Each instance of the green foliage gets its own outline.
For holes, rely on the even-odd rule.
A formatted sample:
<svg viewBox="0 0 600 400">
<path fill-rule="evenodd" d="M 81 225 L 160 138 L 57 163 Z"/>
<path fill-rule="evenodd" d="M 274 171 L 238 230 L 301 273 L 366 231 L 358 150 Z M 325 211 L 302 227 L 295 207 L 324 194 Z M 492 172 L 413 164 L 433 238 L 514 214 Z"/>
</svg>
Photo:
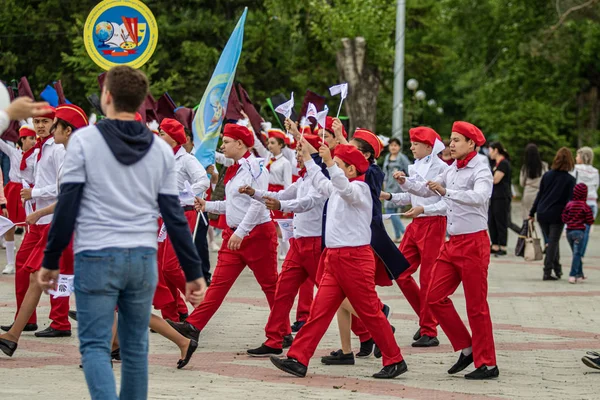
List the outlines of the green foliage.
<svg viewBox="0 0 600 400">
<path fill-rule="evenodd" d="M 600 145 L 598 126 L 600 75 L 600 1 L 562 17 L 571 7 L 583 4 L 585 0 L 407 0 L 405 78 L 416 78 L 429 99 L 436 99 L 434 108 L 412 98 L 413 93 L 405 89 L 405 141 L 409 127 L 420 124 L 432 126 L 444 137 L 448 137 L 453 120 L 465 119 L 479 125 L 488 138 L 502 141 L 512 155 L 517 171 L 524 146 L 531 141 L 538 144 L 546 161 L 550 161 L 558 146 Z M 368 62 L 379 74 L 381 84 L 376 112 L 378 133 L 390 134 L 391 124 L 396 5 L 395 0 L 176 0 L 145 0 L 159 22 L 159 43 L 151 62 L 142 68 L 150 76 L 152 93 L 157 97 L 167 90 L 179 105 L 194 106 L 199 102 L 223 48 L 244 8 L 249 7 L 244 46 L 236 77 L 260 106 L 268 96 L 295 91 L 297 99 L 308 89 L 327 95 L 327 86 L 339 82 L 335 59 L 342 37 L 366 37 Z M 0 9 L 0 78 L 6 80 L 27 76 L 36 94 L 54 80 L 61 79 L 68 99 L 87 107 L 85 96 L 98 91 L 97 75 L 102 72 L 88 57 L 83 45 L 82 35 L 84 20 L 98 0 L 3 0 Z M 337 106 L 337 99 L 331 99 L 330 109 Z M 438 106 L 444 109 L 443 115 L 436 111 Z"/>
</svg>

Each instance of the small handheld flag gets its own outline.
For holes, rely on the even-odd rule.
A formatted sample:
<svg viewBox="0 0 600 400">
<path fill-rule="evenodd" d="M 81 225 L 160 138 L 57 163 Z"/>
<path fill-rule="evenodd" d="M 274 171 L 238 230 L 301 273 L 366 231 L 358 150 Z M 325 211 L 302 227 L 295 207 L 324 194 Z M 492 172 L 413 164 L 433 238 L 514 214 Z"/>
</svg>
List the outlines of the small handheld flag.
<svg viewBox="0 0 600 400">
<path fill-rule="evenodd" d="M 347 96 L 348 90 L 348 84 L 346 83 L 341 83 L 343 84 L 335 85 L 329 88 L 330 94 L 333 96 L 340 94 L 341 95 L 341 99 L 337 113 L 336 118 L 338 118 L 341 111 L 341 108 L 344 100 Z"/>
<path fill-rule="evenodd" d="M 287 118 L 291 118 L 290 117 L 292 113 L 292 110 L 294 106 L 294 95 L 292 91 L 290 100 L 278 106 L 275 110 L 278 113 L 283 115 Z"/>
</svg>

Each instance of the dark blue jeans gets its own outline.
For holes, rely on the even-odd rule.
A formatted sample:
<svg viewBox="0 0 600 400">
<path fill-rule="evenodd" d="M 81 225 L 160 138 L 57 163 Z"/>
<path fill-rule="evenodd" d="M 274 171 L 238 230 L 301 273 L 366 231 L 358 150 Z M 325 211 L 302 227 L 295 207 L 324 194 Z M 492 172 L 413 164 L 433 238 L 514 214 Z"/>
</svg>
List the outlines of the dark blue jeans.
<svg viewBox="0 0 600 400">
<path fill-rule="evenodd" d="M 582 264 L 582 253 L 584 246 L 585 230 L 567 230 L 567 239 L 570 246 L 573 254 L 571 270 L 569 276 L 572 277 L 581 278 L 583 277 Z"/>
<path fill-rule="evenodd" d="M 75 254 L 75 287 L 80 347 L 83 368 L 92 400 L 123 400 L 146 399 L 148 394 L 148 335 L 152 301 L 158 278 L 156 249 L 141 247 L 139 248 L 111 248 L 95 251 L 86 251 Z M 111 350 L 112 328 L 116 306 L 118 309 L 118 335 L 122 360 L 121 371 L 121 395 L 117 396 L 116 385 L 111 364 Z"/>
</svg>

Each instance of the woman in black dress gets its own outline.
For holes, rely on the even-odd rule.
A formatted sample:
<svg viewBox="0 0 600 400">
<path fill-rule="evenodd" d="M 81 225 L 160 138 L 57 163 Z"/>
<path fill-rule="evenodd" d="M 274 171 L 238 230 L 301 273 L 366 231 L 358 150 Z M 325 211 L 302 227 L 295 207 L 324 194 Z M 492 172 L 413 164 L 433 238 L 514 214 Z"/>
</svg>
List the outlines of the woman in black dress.
<svg viewBox="0 0 600 400">
<path fill-rule="evenodd" d="M 511 168 L 509 160 L 509 155 L 500 142 L 494 142 L 490 144 L 490 150 L 489 157 L 494 161 L 493 174 L 493 189 L 488 214 L 488 228 L 492 245 L 491 252 L 497 256 L 502 256 L 507 254 L 506 250 L 508 229 L 510 218 L 510 206 L 512 196 L 511 185 Z"/>
</svg>

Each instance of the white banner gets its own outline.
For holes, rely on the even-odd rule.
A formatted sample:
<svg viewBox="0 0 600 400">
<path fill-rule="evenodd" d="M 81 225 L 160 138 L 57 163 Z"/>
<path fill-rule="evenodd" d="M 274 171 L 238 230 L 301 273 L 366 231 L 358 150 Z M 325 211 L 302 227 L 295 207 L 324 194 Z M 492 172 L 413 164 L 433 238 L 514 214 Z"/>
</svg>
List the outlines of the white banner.
<svg viewBox="0 0 600 400">
<path fill-rule="evenodd" d="M 57 290 L 48 290 L 48 294 L 52 295 L 54 298 L 63 297 L 69 297 L 74 291 L 74 275 L 66 275 L 60 274 L 57 285 Z"/>
<path fill-rule="evenodd" d="M 293 219 L 278 219 L 276 220 L 275 220 L 278 224 L 280 228 L 282 235 L 282 239 L 285 241 L 289 241 L 292 237 L 293 239 Z"/>
</svg>

